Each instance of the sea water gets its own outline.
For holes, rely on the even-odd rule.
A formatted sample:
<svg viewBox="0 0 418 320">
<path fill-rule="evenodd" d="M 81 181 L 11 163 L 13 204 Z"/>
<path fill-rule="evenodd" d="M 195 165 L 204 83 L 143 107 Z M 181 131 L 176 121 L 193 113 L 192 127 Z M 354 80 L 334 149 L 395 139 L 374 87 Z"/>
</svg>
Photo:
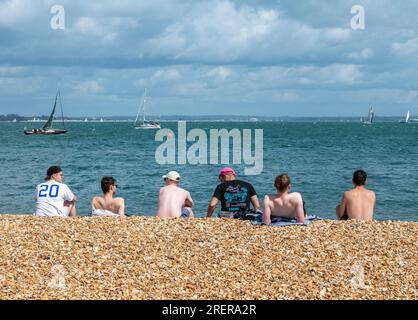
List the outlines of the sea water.
<svg viewBox="0 0 418 320">
<path fill-rule="evenodd" d="M 300 192 L 305 200 L 308 213 L 327 218 L 335 218 L 335 208 L 340 201 L 344 191 L 352 187 L 351 179 L 353 171 L 360 168 L 366 170 L 369 176 L 368 187 L 374 190 L 377 195 L 375 218 L 381 220 L 397 220 L 418 221 L 418 124 L 378 123 L 368 126 L 352 122 L 187 122 L 187 129 L 199 128 L 208 132 L 212 129 L 263 129 L 263 172 L 254 176 L 244 176 L 245 163 L 233 166 L 239 178 L 252 183 L 258 194 L 261 204 L 265 194 L 274 193 L 274 177 L 286 171 L 292 178 L 292 190 Z M 156 130 L 135 130 L 132 123 L 115 122 L 95 123 L 67 123 L 67 135 L 51 136 L 24 136 L 23 130 L 27 123 L 0 123 L 0 182 L 0 213 L 33 213 L 35 209 L 34 194 L 36 185 L 43 181 L 47 168 L 52 165 L 61 165 L 65 175 L 64 181 L 78 197 L 78 212 L 82 215 L 89 214 L 91 197 L 101 194 L 100 179 L 107 174 L 118 179 L 119 195 L 125 198 L 127 213 L 135 215 L 155 215 L 159 188 L 163 186 L 162 175 L 171 170 L 177 170 L 182 176 L 181 186 L 190 191 L 195 203 L 194 211 L 198 217 L 203 217 L 217 183 L 218 172 L 225 165 L 193 165 L 189 164 L 159 165 L 155 158 L 155 152 L 161 142 L 155 141 Z M 163 122 L 161 127 L 177 130 L 177 122 Z"/>
</svg>

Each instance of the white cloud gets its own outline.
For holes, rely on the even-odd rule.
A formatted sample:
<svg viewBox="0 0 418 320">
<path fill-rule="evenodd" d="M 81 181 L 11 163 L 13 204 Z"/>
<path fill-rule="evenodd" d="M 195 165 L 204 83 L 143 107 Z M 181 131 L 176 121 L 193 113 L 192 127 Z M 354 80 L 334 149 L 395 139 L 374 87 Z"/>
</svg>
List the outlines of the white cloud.
<svg viewBox="0 0 418 320">
<path fill-rule="evenodd" d="M 218 80 L 224 81 L 225 80 L 232 75 L 232 73 L 231 69 L 226 67 L 220 66 L 221 67 L 216 67 L 212 69 L 205 74 L 205 76 L 217 79 Z"/>
<path fill-rule="evenodd" d="M 100 81 L 91 80 L 93 81 L 84 81 L 79 83 L 75 85 L 75 89 L 81 93 L 84 94 L 96 94 L 104 92 L 104 87 L 98 82 Z"/>
<path fill-rule="evenodd" d="M 320 77 L 324 83 L 333 83 L 352 84 L 361 79 L 362 75 L 360 68 L 360 66 L 351 64 L 334 64 L 320 69 Z"/>
<path fill-rule="evenodd" d="M 179 71 L 175 69 L 158 69 L 148 78 L 142 78 L 138 80 L 134 81 L 134 85 L 138 87 L 149 87 L 165 85 L 173 83 L 180 81 L 182 77 Z"/>
<path fill-rule="evenodd" d="M 301 97 L 296 94 L 297 93 L 291 92 L 284 92 L 282 93 L 277 93 L 272 95 L 272 100 L 276 102 L 296 102 L 301 100 Z"/>
<path fill-rule="evenodd" d="M 347 55 L 349 58 L 361 60 L 365 60 L 370 58 L 374 56 L 374 52 L 372 49 L 368 48 L 364 48 L 359 52 L 353 52 Z"/>
<path fill-rule="evenodd" d="M 119 33 L 128 30 L 137 28 L 139 24 L 138 21 L 132 18 L 123 18 L 119 17 L 111 18 L 104 18 L 100 19 L 91 17 L 81 17 L 77 19 L 77 20 L 71 30 L 74 33 L 89 37 L 100 38 L 105 41 L 112 41 L 116 39 L 119 35 Z"/>
<path fill-rule="evenodd" d="M 35 15 L 35 13 L 40 6 L 34 6 L 35 2 L 30 0 L 2 0 L 0 3 L 0 26 L 7 27 L 16 27 L 26 24 L 27 20 Z"/>
<path fill-rule="evenodd" d="M 26 69 L 23 67 L 16 66 L 9 67 L 11 66 L 0 66 L 0 76 L 6 76 L 15 75 L 20 73 L 24 71 Z"/>
<path fill-rule="evenodd" d="M 320 32 L 320 36 L 327 42 L 332 43 L 339 43 L 347 41 L 351 38 L 351 30 L 349 29 L 335 28 L 327 28 L 329 29 L 325 29 L 318 31 Z"/>
<path fill-rule="evenodd" d="M 418 91 L 416 90 L 412 90 L 407 92 L 404 102 L 407 103 L 417 103 L 418 101 Z"/>
<path fill-rule="evenodd" d="M 399 42 L 394 42 L 392 45 L 392 52 L 395 54 L 399 56 L 407 56 L 415 54 L 418 52 L 418 37 L 416 38 L 410 39 L 403 43 Z"/>
</svg>

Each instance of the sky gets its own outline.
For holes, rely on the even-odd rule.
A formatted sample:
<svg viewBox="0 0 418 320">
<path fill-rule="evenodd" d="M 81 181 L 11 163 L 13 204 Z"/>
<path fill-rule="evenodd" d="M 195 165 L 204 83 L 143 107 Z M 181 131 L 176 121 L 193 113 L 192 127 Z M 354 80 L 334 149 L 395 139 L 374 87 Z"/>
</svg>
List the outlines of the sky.
<svg viewBox="0 0 418 320">
<path fill-rule="evenodd" d="M 135 116 L 145 87 L 149 94 L 147 110 L 151 115 L 218 115 L 226 114 L 257 116 L 363 116 L 367 114 L 369 106 L 373 105 L 377 116 L 404 116 L 408 110 L 418 117 L 418 0 L 391 1 L 385 0 L 306 0 L 302 1 L 208 0 L 114 0 L 92 1 L 70 0 L 0 0 L 0 114 L 16 113 L 27 116 L 49 114 L 58 86 L 61 92 L 65 116 Z M 355 4 L 363 7 L 365 15 L 364 29 L 352 29 L 352 19 L 357 14 L 350 11 Z M 51 13 L 53 5 L 60 5 L 64 10 L 65 24 L 63 29 L 51 28 L 51 20 L 56 23 L 55 11 Z"/>
</svg>

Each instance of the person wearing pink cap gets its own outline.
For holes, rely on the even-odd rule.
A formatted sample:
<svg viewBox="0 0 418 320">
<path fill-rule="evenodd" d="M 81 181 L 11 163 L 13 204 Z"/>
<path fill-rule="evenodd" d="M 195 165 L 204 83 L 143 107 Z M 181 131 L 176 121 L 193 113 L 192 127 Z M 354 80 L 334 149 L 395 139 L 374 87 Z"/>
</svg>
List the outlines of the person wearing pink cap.
<svg viewBox="0 0 418 320">
<path fill-rule="evenodd" d="M 215 209 L 218 202 L 221 201 L 221 213 L 217 216 L 222 217 L 233 217 L 234 213 L 244 212 L 251 209 L 251 203 L 255 210 L 259 210 L 260 207 L 256 191 L 252 185 L 248 182 L 236 179 L 235 171 L 231 168 L 224 168 L 220 171 L 219 176 L 220 183 L 216 188 L 207 210 L 207 217 L 211 217 Z"/>
<path fill-rule="evenodd" d="M 183 189 L 178 186 L 180 182 L 180 176 L 178 172 L 174 171 L 170 171 L 170 172 L 162 177 L 165 182 L 165 187 L 161 188 L 159 192 L 157 216 L 163 218 L 186 218 L 193 217 L 193 213 L 192 209 L 193 205 L 193 201 L 190 194 L 187 190 Z"/>
</svg>

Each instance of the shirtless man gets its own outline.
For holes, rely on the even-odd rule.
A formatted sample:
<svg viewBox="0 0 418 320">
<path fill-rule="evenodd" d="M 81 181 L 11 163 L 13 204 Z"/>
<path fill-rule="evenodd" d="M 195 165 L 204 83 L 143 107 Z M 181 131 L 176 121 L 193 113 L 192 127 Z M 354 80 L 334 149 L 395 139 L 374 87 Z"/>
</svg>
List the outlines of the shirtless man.
<svg viewBox="0 0 418 320">
<path fill-rule="evenodd" d="M 174 171 L 170 171 L 168 174 L 163 176 L 166 186 L 160 189 L 159 194 L 158 201 L 158 205 L 157 216 L 163 218 L 184 218 L 193 217 L 193 213 L 192 209 L 193 205 L 193 201 L 189 192 L 183 189 L 178 186 L 180 182 L 180 176 L 178 172 Z"/>
<path fill-rule="evenodd" d="M 374 192 L 366 189 L 365 186 L 367 182 L 367 174 L 364 170 L 359 170 L 354 172 L 352 181 L 354 186 L 354 189 L 345 192 L 341 202 L 336 209 L 337 220 L 347 220 L 351 219 L 367 221 L 373 220 L 373 214 L 375 207 L 376 196 Z"/>
<path fill-rule="evenodd" d="M 266 195 L 264 199 L 264 204 L 263 223 L 267 225 L 271 225 L 271 217 L 296 218 L 298 222 L 304 222 L 304 213 L 303 202 L 301 194 L 297 192 L 289 193 L 291 185 L 290 177 L 286 173 L 280 175 L 276 177 L 275 182 L 275 186 L 277 190 L 277 195 Z"/>
<path fill-rule="evenodd" d="M 123 198 L 113 198 L 117 191 L 118 186 L 116 180 L 112 177 L 103 177 L 101 181 L 101 186 L 104 196 L 102 197 L 94 197 L 91 204 L 92 212 L 92 216 L 125 216 L 125 202 Z"/>
</svg>

